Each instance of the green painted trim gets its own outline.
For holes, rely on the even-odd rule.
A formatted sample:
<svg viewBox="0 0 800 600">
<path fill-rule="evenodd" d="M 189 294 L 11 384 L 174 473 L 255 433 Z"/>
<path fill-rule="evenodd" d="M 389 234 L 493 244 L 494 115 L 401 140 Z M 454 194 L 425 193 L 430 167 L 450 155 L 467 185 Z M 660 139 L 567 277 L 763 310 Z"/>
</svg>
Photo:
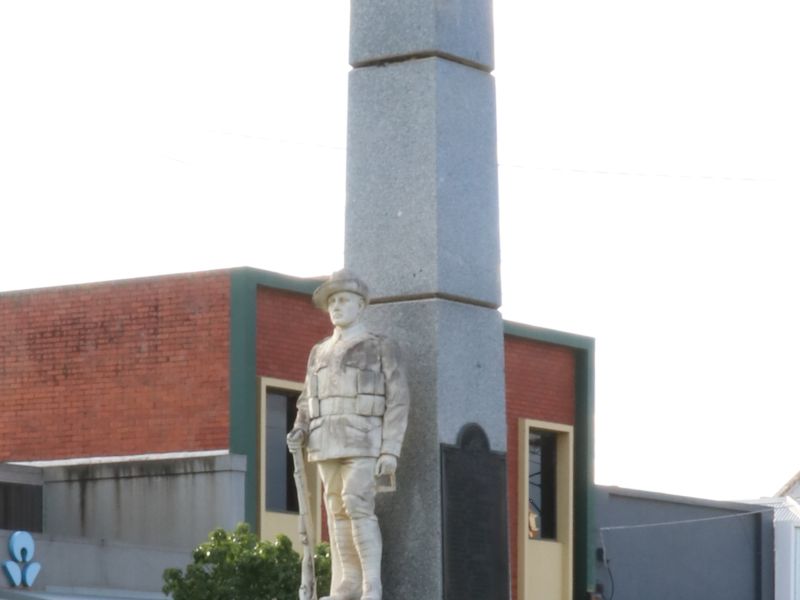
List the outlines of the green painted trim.
<svg viewBox="0 0 800 600">
<path fill-rule="evenodd" d="M 328 277 L 325 276 L 310 278 L 303 278 L 295 277 L 275 272 L 252 268 L 253 267 L 239 267 L 241 268 L 232 269 L 231 273 L 239 273 L 246 274 L 251 279 L 255 286 L 262 286 L 267 287 L 311 295 L 316 288 Z"/>
<path fill-rule="evenodd" d="M 252 530 L 257 531 L 258 522 L 258 415 L 259 387 L 256 361 L 257 307 L 257 287 L 262 286 L 311 295 L 324 278 L 303 279 L 247 267 L 230 269 L 230 380 L 229 413 L 230 417 L 229 440 L 230 452 L 247 456 L 247 469 L 245 479 L 245 518 Z"/>
<path fill-rule="evenodd" d="M 576 407 L 574 430 L 574 512 L 575 516 L 573 594 L 574 600 L 585 600 L 587 592 L 595 590 L 595 561 L 593 533 L 595 526 L 593 486 L 594 478 L 594 375 L 595 343 L 593 338 L 519 323 L 504 321 L 504 334 L 574 349 L 576 361 L 575 381 Z"/>
<path fill-rule="evenodd" d="M 565 332 L 504 320 L 504 333 L 511 336 L 524 338 L 546 343 L 568 347 L 587 351 L 594 348 L 594 338 Z"/>
<path fill-rule="evenodd" d="M 258 446 L 258 438 L 257 403 L 258 395 L 256 365 L 256 290 L 255 279 L 249 269 L 235 269 L 230 271 L 230 380 L 229 413 L 230 417 L 229 440 L 230 453 L 246 455 L 247 469 L 245 477 L 245 519 L 250 525 L 252 531 L 257 531 L 257 512 L 258 482 L 256 469 L 258 462 L 257 450 Z"/>
<path fill-rule="evenodd" d="M 595 569 L 594 534 L 595 526 L 594 503 L 594 347 L 593 341 L 588 348 L 575 350 L 576 360 L 575 386 L 576 394 L 575 443 L 575 471 L 574 475 L 575 497 L 575 515 L 574 596 L 575 600 L 585 600 L 587 592 L 595 590 Z"/>
</svg>

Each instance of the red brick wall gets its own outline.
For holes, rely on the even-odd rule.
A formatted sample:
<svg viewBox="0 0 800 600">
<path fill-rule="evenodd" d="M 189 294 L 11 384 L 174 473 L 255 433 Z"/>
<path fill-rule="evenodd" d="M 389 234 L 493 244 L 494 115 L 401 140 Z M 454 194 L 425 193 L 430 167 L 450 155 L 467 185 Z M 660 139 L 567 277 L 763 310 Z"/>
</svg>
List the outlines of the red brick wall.
<svg viewBox="0 0 800 600">
<path fill-rule="evenodd" d="M 313 345 L 330 334 L 332 330 L 332 326 L 326 313 L 317 309 L 313 306 L 309 295 L 262 287 L 258 287 L 257 296 L 257 373 L 261 376 L 268 376 L 303 383 L 308 355 Z"/>
<path fill-rule="evenodd" d="M 508 452 L 507 457 L 509 489 L 509 520 L 512 578 L 512 599 L 517 600 L 517 586 L 518 480 L 518 424 L 520 419 L 527 418 L 573 425 L 575 417 L 575 352 L 568 348 L 516 337 L 508 336 L 505 338 L 506 408 L 508 435 Z"/>
<path fill-rule="evenodd" d="M 228 447 L 229 367 L 229 273 L 209 272 L 0 294 L 0 461 L 202 450 Z"/>
</svg>

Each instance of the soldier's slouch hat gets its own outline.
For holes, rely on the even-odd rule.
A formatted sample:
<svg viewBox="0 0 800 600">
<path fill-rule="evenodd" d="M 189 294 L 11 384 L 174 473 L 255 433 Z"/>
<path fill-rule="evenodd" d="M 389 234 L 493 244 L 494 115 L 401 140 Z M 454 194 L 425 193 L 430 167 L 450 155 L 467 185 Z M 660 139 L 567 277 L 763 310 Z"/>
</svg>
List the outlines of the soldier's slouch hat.
<svg viewBox="0 0 800 600">
<path fill-rule="evenodd" d="M 343 269 L 334 273 L 313 292 L 312 299 L 313 304 L 318 308 L 322 310 L 327 310 L 329 297 L 335 293 L 345 291 L 355 293 L 362 297 L 367 305 L 369 301 L 369 293 L 367 285 L 351 271 L 347 269 Z"/>
</svg>

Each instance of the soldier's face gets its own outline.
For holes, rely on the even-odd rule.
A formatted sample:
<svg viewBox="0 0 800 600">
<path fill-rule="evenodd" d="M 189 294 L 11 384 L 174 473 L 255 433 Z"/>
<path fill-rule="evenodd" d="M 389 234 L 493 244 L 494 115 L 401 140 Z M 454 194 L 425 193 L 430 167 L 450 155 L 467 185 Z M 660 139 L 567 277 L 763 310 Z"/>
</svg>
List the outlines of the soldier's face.
<svg viewBox="0 0 800 600">
<path fill-rule="evenodd" d="M 355 323 L 359 317 L 364 305 L 364 300 L 357 294 L 351 292 L 343 291 L 331 295 L 328 300 L 328 310 L 331 321 L 336 327 L 346 328 Z"/>
</svg>

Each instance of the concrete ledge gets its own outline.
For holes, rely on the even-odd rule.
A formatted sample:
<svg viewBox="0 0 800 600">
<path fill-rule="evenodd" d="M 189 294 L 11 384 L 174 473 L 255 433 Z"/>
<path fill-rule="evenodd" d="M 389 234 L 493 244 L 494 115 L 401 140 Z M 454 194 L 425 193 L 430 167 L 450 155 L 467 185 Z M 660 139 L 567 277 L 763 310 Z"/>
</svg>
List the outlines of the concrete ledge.
<svg viewBox="0 0 800 600">
<path fill-rule="evenodd" d="M 29 485 L 42 485 L 43 481 L 43 474 L 42 469 L 35 467 L 21 465 L 8 463 L 0 463 L 0 482 L 5 483 Z"/>
<path fill-rule="evenodd" d="M 43 473 L 43 480 L 48 483 L 64 481 L 143 478 L 162 477 L 176 477 L 208 473 L 235 472 L 245 473 L 246 469 L 246 460 L 244 456 L 227 454 L 176 459 L 149 460 L 85 463 L 80 463 L 63 466 L 45 467 Z"/>
</svg>

